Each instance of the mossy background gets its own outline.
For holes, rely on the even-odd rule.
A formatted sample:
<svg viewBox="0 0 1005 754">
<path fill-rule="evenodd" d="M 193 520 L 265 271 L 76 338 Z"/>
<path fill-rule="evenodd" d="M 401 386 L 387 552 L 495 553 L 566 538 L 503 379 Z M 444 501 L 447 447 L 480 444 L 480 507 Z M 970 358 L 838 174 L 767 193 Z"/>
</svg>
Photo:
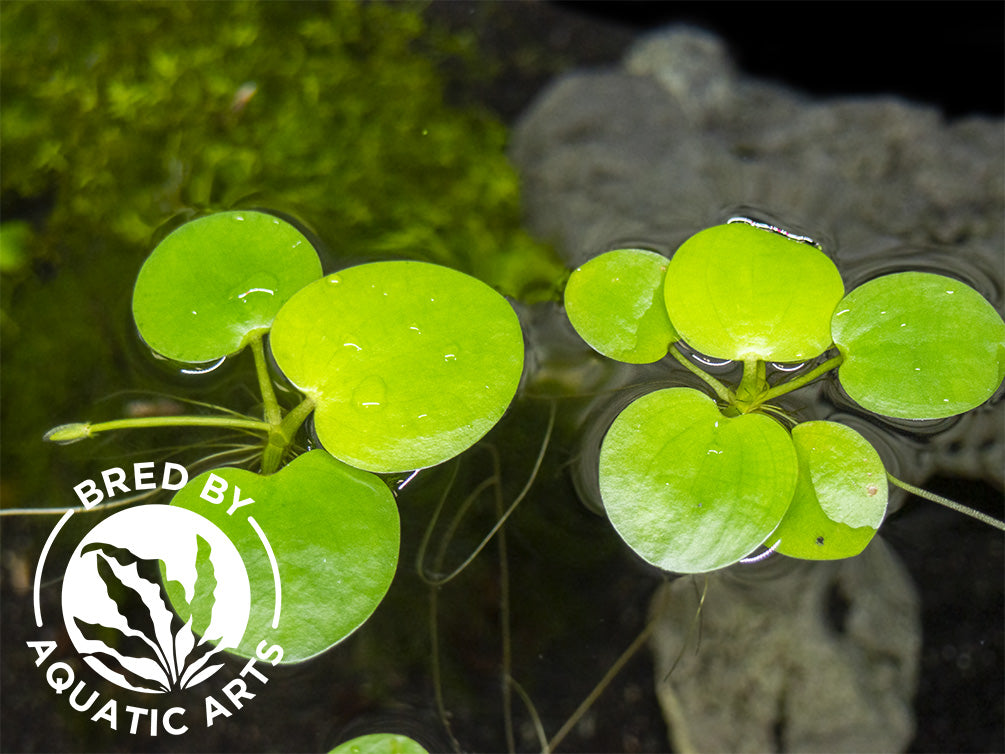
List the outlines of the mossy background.
<svg viewBox="0 0 1005 754">
<path fill-rule="evenodd" d="M 37 495 L 37 446 L 18 451 L 16 439 L 37 438 L 43 423 L 73 418 L 122 372 L 131 334 L 116 321 L 144 257 L 167 231 L 196 214 L 224 209 L 264 207 L 299 220 L 327 252 L 327 270 L 369 258 L 406 257 L 439 262 L 468 272 L 523 300 L 552 296 L 563 272 L 548 249 L 521 230 L 518 177 L 505 158 L 506 128 L 486 109 L 450 107 L 444 102 L 444 64 L 469 65 L 476 54 L 470 35 L 445 33 L 426 23 L 419 4 L 293 3 L 4 3 L 2 28 L 4 108 L 0 144 L 3 214 L 23 221 L 6 227 L 3 284 L 3 392 L 20 398 L 6 406 L 3 431 L 11 438 L 7 467 L 21 477 L 6 504 Z"/>
<path fill-rule="evenodd" d="M 109 466 L 147 459 L 167 443 L 199 443 L 203 434 L 130 434 L 67 447 L 45 446 L 41 433 L 62 421 L 109 418 L 147 409 L 152 396 L 118 391 L 151 390 L 216 401 L 240 410 L 254 410 L 245 355 L 207 377 L 184 377 L 151 359 L 133 330 L 129 306 L 133 281 L 145 256 L 169 229 L 200 212 L 258 206 L 287 213 L 319 242 L 329 269 L 373 257 L 425 258 L 466 270 L 524 302 L 552 298 L 563 271 L 549 248 L 520 228 L 519 181 L 505 158 L 507 127 L 551 76 L 576 65 L 615 61 L 638 29 L 561 13 L 539 2 L 392 4 L 337 2 L 5 3 L 0 5 L 0 342 L 2 406 L 2 506 L 68 506 L 71 486 Z M 414 575 L 415 549 L 447 469 L 416 480 L 403 515 L 402 566 L 387 600 L 364 630 L 315 662 L 271 672 L 269 684 L 243 712 L 183 741 L 115 735 L 72 710 L 47 687 L 23 642 L 41 638 L 31 615 L 30 577 L 53 518 L 3 519 L 3 721 L 0 736 L 3 751 L 327 751 L 337 740 L 387 727 L 415 735 L 435 750 L 449 747 L 431 701 L 426 591 Z M 629 557 L 604 521 L 580 507 L 566 477 L 575 442 L 560 437 L 546 463 L 533 496 L 508 527 L 514 612 L 514 668 L 552 733 L 636 634 L 658 577 Z M 1000 658 L 987 636 L 1000 631 L 1001 593 L 973 575 L 985 563 L 1001 563 L 1001 538 L 949 513 L 929 509 L 888 529 L 930 591 L 916 751 L 994 750 L 1001 742 L 1000 676 L 980 669 Z M 815 9 L 703 11 L 706 4 L 643 4 L 613 3 L 605 12 L 646 14 L 643 24 L 718 17 L 734 44 L 750 41 L 741 64 L 794 51 L 805 81 L 824 64 L 836 71 L 865 70 L 866 77 L 834 86 L 843 91 L 887 91 L 886 67 L 913 67 L 927 86 L 939 81 L 925 61 L 940 61 L 949 92 L 979 89 L 1000 105 L 1000 64 L 957 69 L 990 29 L 999 47 L 1001 22 L 965 3 L 949 17 L 905 30 L 871 9 L 856 19 L 843 8 L 826 24 Z M 498 683 L 499 561 L 487 551 L 458 583 L 441 593 L 445 693 L 461 743 L 481 751 L 502 749 Z M 567 750 L 664 750 L 667 734 L 653 696 L 651 662 L 642 652 L 568 740 Z M 534 402 L 519 406 L 490 439 L 502 453 L 507 500 L 520 489 L 533 458 L 546 413 Z M 495 512 L 488 506 L 465 526 L 447 561 L 461 557 L 491 524 Z M 490 463 L 485 449 L 475 451 L 461 471 L 460 487 L 477 485 Z M 936 490 L 962 499 L 989 493 L 984 487 L 943 480 Z M 46 612 L 58 610 L 59 584 L 53 579 L 42 592 Z M 911 21 L 944 13 L 913 8 Z"/>
</svg>

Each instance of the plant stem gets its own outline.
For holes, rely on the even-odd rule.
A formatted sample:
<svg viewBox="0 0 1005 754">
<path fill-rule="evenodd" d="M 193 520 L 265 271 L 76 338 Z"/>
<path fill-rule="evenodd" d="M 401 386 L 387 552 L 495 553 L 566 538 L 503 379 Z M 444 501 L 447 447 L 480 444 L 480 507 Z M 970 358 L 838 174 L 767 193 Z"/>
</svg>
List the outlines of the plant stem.
<svg viewBox="0 0 1005 754">
<path fill-rule="evenodd" d="M 924 499 L 931 501 L 973 518 L 1000 530 L 1005 531 L 1005 522 L 969 507 L 923 489 L 914 486 L 896 478 L 887 472 L 888 480 L 896 486 Z"/>
<path fill-rule="evenodd" d="M 269 374 L 264 352 L 263 334 L 259 333 L 251 339 L 250 344 L 254 358 L 257 378 L 263 402 L 264 420 L 271 425 L 279 425 L 282 418 L 281 409 L 276 397 L 272 380 Z"/>
<path fill-rule="evenodd" d="M 668 350 L 669 354 L 691 372 L 710 386 L 722 402 L 729 404 L 735 403 L 735 396 L 731 390 L 714 377 L 698 367 L 689 360 L 679 351 L 675 345 L 671 345 Z"/>
<path fill-rule="evenodd" d="M 844 358 L 843 354 L 838 354 L 802 376 L 780 384 L 763 392 L 751 405 L 751 409 L 755 408 L 766 402 L 799 388 L 811 382 L 840 365 Z"/>
<path fill-rule="evenodd" d="M 291 410 L 280 422 L 269 425 L 269 437 L 262 457 L 262 474 L 270 474 L 277 471 L 289 446 L 293 441 L 298 430 L 307 417 L 314 409 L 315 405 L 312 399 L 308 397 Z"/>
<path fill-rule="evenodd" d="M 602 694 L 624 666 L 646 642 L 656 625 L 656 620 L 650 620 L 627 649 L 623 652 L 605 674 L 601 680 L 547 744 L 543 754 L 551 754 L 564 738 L 568 735 L 583 716 Z"/>
<path fill-rule="evenodd" d="M 764 362 L 758 359 L 745 359 L 743 363 L 743 372 L 740 384 L 736 392 L 737 399 L 746 403 L 752 403 L 755 399 L 766 387 L 766 366 Z"/>
<path fill-rule="evenodd" d="M 270 430 L 270 425 L 263 421 L 252 419 L 241 419 L 223 416 L 205 416 L 183 415 L 179 416 L 125 418 L 86 425 L 86 436 L 90 437 L 101 432 L 122 429 L 161 427 L 191 427 L 195 426 L 224 428 L 245 430 L 259 432 L 266 432 Z"/>
</svg>

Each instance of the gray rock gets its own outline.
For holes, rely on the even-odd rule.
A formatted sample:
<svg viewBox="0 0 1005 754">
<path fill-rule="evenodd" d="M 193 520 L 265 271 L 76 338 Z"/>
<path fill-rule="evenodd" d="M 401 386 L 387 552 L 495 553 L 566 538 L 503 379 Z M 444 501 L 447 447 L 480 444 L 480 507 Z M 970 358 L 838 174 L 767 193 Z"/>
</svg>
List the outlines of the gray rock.
<svg viewBox="0 0 1005 754">
<path fill-rule="evenodd" d="M 650 643 L 655 657 L 656 689 L 676 752 L 852 752 L 903 751 L 914 733 L 912 702 L 916 687 L 920 647 L 919 600 L 904 568 L 881 540 L 874 540 L 861 556 L 843 561 L 812 563 L 780 559 L 730 569 L 704 577 L 682 578 L 661 587 L 651 605 L 656 626 Z M 828 602 L 845 606 L 845 610 L 828 612 Z M 702 590 L 706 592 L 699 619 L 695 620 Z"/>
</svg>

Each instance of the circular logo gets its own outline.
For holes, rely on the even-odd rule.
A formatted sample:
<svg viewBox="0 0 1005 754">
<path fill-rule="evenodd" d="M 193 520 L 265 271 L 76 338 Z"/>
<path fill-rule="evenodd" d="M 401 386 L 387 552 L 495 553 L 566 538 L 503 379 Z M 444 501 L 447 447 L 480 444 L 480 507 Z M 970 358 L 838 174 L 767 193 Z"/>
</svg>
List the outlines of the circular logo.
<svg viewBox="0 0 1005 754">
<path fill-rule="evenodd" d="M 197 513 L 176 506 L 148 505 L 119 511 L 93 528 L 81 541 L 71 558 L 63 581 L 62 606 L 64 621 L 71 641 L 89 666 L 108 680 L 124 688 L 148 693 L 162 693 L 189 688 L 207 679 L 223 666 L 218 656 L 223 650 L 240 645 L 250 615 L 250 584 L 246 569 L 236 547 L 216 525 Z"/>
</svg>

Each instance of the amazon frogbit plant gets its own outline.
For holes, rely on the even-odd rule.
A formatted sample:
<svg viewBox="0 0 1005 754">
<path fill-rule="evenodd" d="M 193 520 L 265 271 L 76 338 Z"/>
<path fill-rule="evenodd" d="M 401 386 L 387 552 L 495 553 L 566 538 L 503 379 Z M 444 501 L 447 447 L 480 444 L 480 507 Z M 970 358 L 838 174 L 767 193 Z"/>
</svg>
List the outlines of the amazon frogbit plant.
<svg viewBox="0 0 1005 754">
<path fill-rule="evenodd" d="M 936 419 L 966 412 L 990 398 L 1005 377 L 1005 323 L 988 301 L 962 281 L 936 274 L 909 271 L 879 276 L 846 294 L 839 270 L 811 239 L 741 217 L 692 235 L 670 258 L 648 250 L 622 249 L 606 252 L 573 271 L 565 290 L 565 307 L 571 324 L 587 344 L 605 356 L 627 363 L 654 363 L 669 355 L 703 380 L 712 393 L 684 386 L 660 389 L 636 399 L 616 417 L 603 440 L 599 460 L 600 493 L 607 516 L 624 541 L 643 559 L 669 572 L 694 573 L 724 568 L 763 547 L 803 560 L 854 557 L 868 544 L 886 515 L 889 482 L 920 492 L 888 474 L 876 450 L 853 428 L 831 421 L 793 422 L 771 401 L 836 369 L 841 387 L 856 404 L 878 415 L 906 419 Z M 741 383 L 730 388 L 683 355 L 680 342 L 711 359 L 742 362 Z M 812 364 L 770 385 L 766 366 L 808 363 Z M 965 509 L 999 528 L 1001 523 Z"/>
<path fill-rule="evenodd" d="M 381 474 L 400 474 L 440 464 L 474 445 L 502 416 L 515 394 L 522 374 L 524 347 L 521 326 L 511 304 L 484 283 L 452 269 L 411 260 L 364 263 L 323 277 L 318 252 L 298 229 L 278 217 L 259 211 L 228 211 L 201 217 L 174 230 L 159 243 L 140 269 L 131 306 L 139 334 L 157 355 L 182 364 L 213 365 L 249 347 L 253 355 L 264 410 L 261 418 L 228 411 L 188 416 L 150 417 L 61 425 L 45 435 L 53 442 L 72 442 L 116 429 L 158 426 L 210 426 L 254 434 L 262 473 L 230 466 L 199 475 L 174 497 L 171 504 L 196 509 L 226 531 L 240 551 L 253 586 L 271 587 L 274 573 L 252 526 L 234 527 L 227 519 L 244 497 L 255 499 L 255 522 L 268 529 L 281 578 L 298 586 L 283 596 L 284 619 L 276 637 L 284 648 L 283 662 L 303 660 L 342 640 L 370 616 L 388 589 L 397 565 L 400 529 L 395 499 Z M 298 404 L 285 411 L 278 401 L 266 356 L 266 337 L 276 367 L 301 396 Z M 245 636 L 260 636 L 274 616 L 270 605 L 255 605 Z M 220 495 L 226 486 L 235 491 L 234 506 L 199 505 L 207 484 Z M 311 414 L 319 448 L 298 454 L 297 434 Z M 254 657 L 255 646 L 240 646 L 236 652 Z"/>
</svg>

